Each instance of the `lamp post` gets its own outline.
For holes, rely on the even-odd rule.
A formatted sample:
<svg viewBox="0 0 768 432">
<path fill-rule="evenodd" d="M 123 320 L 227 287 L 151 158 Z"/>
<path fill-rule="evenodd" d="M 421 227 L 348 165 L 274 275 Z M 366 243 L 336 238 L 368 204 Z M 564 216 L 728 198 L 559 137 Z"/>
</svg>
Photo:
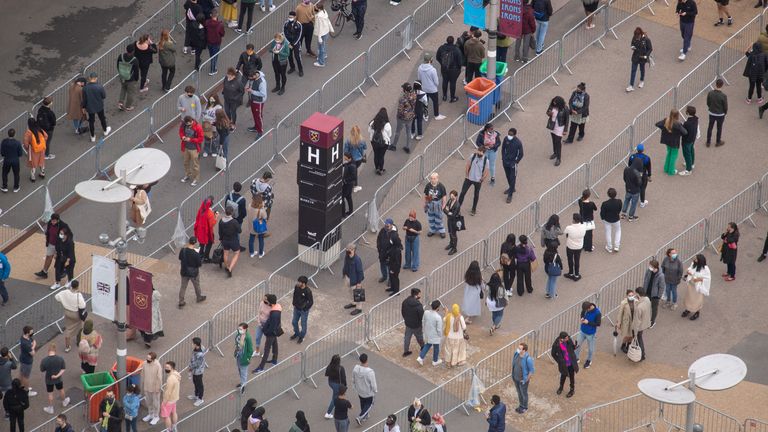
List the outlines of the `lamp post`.
<svg viewBox="0 0 768 432">
<path fill-rule="evenodd" d="M 113 181 L 97 180 L 89 180 L 77 184 L 75 190 L 78 195 L 90 201 L 111 204 L 120 203 L 118 219 L 118 237 L 110 240 L 108 234 L 99 234 L 99 242 L 116 248 L 118 252 L 117 262 L 119 269 L 117 296 L 117 311 L 116 318 L 118 330 L 118 342 L 116 352 L 117 376 L 118 380 L 126 375 L 127 340 L 126 335 L 127 272 L 129 265 L 127 259 L 127 243 L 132 240 L 142 242 L 146 236 L 146 228 L 127 228 L 127 216 L 128 206 L 132 193 L 128 185 L 142 185 L 156 182 L 166 175 L 170 168 L 171 163 L 168 154 L 156 149 L 143 148 L 129 151 L 116 162 L 114 169 L 120 175 Z M 120 381 L 119 389 L 121 394 L 125 394 L 125 381 Z"/>
</svg>

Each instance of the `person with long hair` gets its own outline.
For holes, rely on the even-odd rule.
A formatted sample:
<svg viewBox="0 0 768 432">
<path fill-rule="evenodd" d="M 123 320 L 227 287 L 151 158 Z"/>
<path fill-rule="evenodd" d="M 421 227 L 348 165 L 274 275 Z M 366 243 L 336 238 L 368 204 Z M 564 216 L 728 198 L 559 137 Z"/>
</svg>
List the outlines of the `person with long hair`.
<svg viewBox="0 0 768 432">
<path fill-rule="evenodd" d="M 586 90 L 586 84 L 581 81 L 573 92 L 569 100 L 570 118 L 570 126 L 568 136 L 564 143 L 567 144 L 573 143 L 574 137 L 576 138 L 576 141 L 582 141 L 585 134 L 585 126 L 588 120 L 589 115 L 590 97 Z M 575 135 L 578 129 L 578 136 Z"/>
<path fill-rule="evenodd" d="M 559 245 L 560 243 L 559 238 L 562 234 L 561 226 L 559 219 L 559 215 L 553 213 L 548 219 L 544 226 L 541 230 L 541 246 L 545 248 L 552 244 Z"/>
<path fill-rule="evenodd" d="M 591 193 L 590 189 L 585 189 L 582 193 L 580 200 L 578 201 L 579 209 L 579 213 L 584 224 L 588 225 L 584 238 L 583 250 L 586 252 L 590 252 L 594 251 L 593 241 L 594 219 L 594 212 L 597 211 L 597 207 L 594 202 L 590 201 Z"/>
<path fill-rule="evenodd" d="M 289 432 L 310 432 L 310 427 L 305 414 L 303 410 L 298 410 L 295 415 L 295 420 L 290 429 L 289 428 Z"/>
<path fill-rule="evenodd" d="M 565 100 L 561 96 L 557 96 L 552 99 L 546 112 L 548 118 L 547 127 L 550 131 L 553 149 L 553 153 L 548 159 L 555 160 L 554 165 L 558 167 L 561 163 L 562 137 L 567 130 L 569 122 L 569 112 L 566 108 Z"/>
<path fill-rule="evenodd" d="M 218 136 L 218 148 L 213 149 L 213 154 L 221 154 L 226 160 L 228 157 L 229 136 L 231 131 L 231 123 L 223 108 L 218 108 L 215 112 L 215 119 L 213 125 Z"/>
<path fill-rule="evenodd" d="M 567 332 L 561 332 L 552 344 L 550 355 L 557 365 L 560 374 L 559 387 L 556 392 L 558 395 L 562 394 L 564 385 L 567 377 L 569 379 L 570 389 L 566 396 L 568 398 L 573 397 L 575 390 L 575 375 L 579 369 L 574 343 Z"/>
<path fill-rule="evenodd" d="M 355 125 L 350 128 L 349 134 L 349 138 L 345 141 L 343 153 L 350 153 L 353 161 L 358 169 L 359 169 L 362 163 L 366 162 L 366 156 L 367 144 L 361 135 L 360 126 Z"/>
<path fill-rule="evenodd" d="M 464 336 L 467 326 L 458 304 L 453 304 L 451 308 L 444 318 L 444 326 L 443 333 L 445 337 L 445 345 L 444 360 L 449 368 L 465 365 L 467 358 L 467 341 Z"/>
<path fill-rule="evenodd" d="M 30 170 L 30 182 L 36 182 L 36 174 L 41 178 L 45 178 L 45 153 L 48 135 L 38 124 L 34 118 L 29 118 L 27 122 L 28 128 L 24 135 L 23 142 L 23 146 L 26 151 L 28 156 L 27 163 Z"/>
<path fill-rule="evenodd" d="M 257 253 L 254 247 L 254 241 L 257 237 L 259 247 L 258 252 L 259 258 L 263 258 L 265 249 L 264 238 L 265 233 L 258 233 L 254 227 L 254 221 L 267 220 L 267 213 L 265 209 L 262 196 L 260 194 L 253 197 L 250 205 L 247 210 L 247 219 L 249 226 L 249 253 L 251 258 L 255 257 Z"/>
<path fill-rule="evenodd" d="M 490 335 L 493 335 L 495 331 L 500 328 L 504 313 L 504 308 L 506 307 L 507 303 L 506 293 L 502 284 L 501 278 L 498 273 L 494 272 L 486 285 L 486 305 L 491 313 L 492 315 L 492 323 L 489 331 Z"/>
<path fill-rule="evenodd" d="M 200 252 L 203 258 L 203 262 L 210 262 L 210 253 L 214 240 L 214 226 L 216 225 L 218 213 L 212 210 L 213 200 L 213 196 L 208 196 L 201 204 L 197 213 L 194 225 L 194 234 L 202 248 Z"/>
<path fill-rule="evenodd" d="M 488 159 L 489 170 L 491 179 L 490 180 L 490 185 L 495 185 L 495 165 L 497 156 L 497 152 L 501 144 L 500 134 L 496 131 L 491 123 L 486 123 L 480 133 L 478 133 L 475 143 L 476 147 L 485 147 L 485 155 Z"/>
<path fill-rule="evenodd" d="M 202 111 L 202 125 L 204 137 L 202 157 L 208 157 L 210 153 L 214 158 L 217 154 L 217 150 L 214 143 L 216 142 L 217 138 L 216 129 L 214 125 L 216 118 L 216 112 L 223 109 L 220 99 L 218 94 L 212 94 L 207 100 L 206 108 Z"/>
<path fill-rule="evenodd" d="M 94 323 L 90 318 L 84 321 L 83 326 L 78 334 L 77 339 L 78 351 L 81 362 L 81 370 L 85 373 L 94 373 L 98 361 L 99 351 L 102 344 L 102 337 L 99 332 L 94 329 Z"/>
<path fill-rule="evenodd" d="M 244 405 L 241 410 L 240 419 L 240 425 L 242 430 L 245 431 L 248 429 L 248 420 L 253 413 L 254 413 L 258 406 L 258 401 L 254 398 L 249 398 Z"/>
<path fill-rule="evenodd" d="M 272 90 L 272 92 L 281 95 L 285 93 L 285 86 L 287 83 L 287 75 L 288 59 L 291 54 L 291 48 L 290 43 L 286 41 L 282 33 L 275 33 L 273 40 L 270 43 L 269 51 L 272 56 L 272 64 L 275 80 L 275 86 Z"/>
<path fill-rule="evenodd" d="M 161 84 L 163 92 L 167 92 L 171 89 L 176 67 L 176 50 L 175 43 L 170 37 L 170 31 L 164 28 L 161 32 L 160 40 L 157 45 L 158 55 L 158 60 L 161 67 Z"/>
<path fill-rule="evenodd" d="M 554 243 L 550 243 L 547 247 L 543 255 L 544 269 L 545 273 L 547 276 L 547 281 L 545 293 L 545 298 L 550 299 L 557 297 L 557 279 L 562 274 L 563 264 L 558 252 L 558 244 Z"/>
<path fill-rule="evenodd" d="M 225 0 L 220 2 L 220 15 L 223 22 L 230 28 L 237 28 L 238 24 L 238 10 L 236 4 L 236 0 Z"/>
<path fill-rule="evenodd" d="M 522 296 L 525 288 L 529 294 L 533 292 L 532 279 L 531 280 L 532 264 L 536 259 L 535 253 L 532 246 L 529 245 L 529 238 L 525 235 L 520 235 L 518 238 L 519 244 L 515 250 L 514 254 L 517 267 L 517 295 Z"/>
<path fill-rule="evenodd" d="M 633 34 L 630 47 L 632 51 L 631 56 L 631 69 L 629 85 L 626 89 L 627 93 L 634 91 L 634 86 L 637 70 L 640 69 L 640 79 L 637 87 L 642 89 L 644 87 L 645 73 L 645 67 L 649 60 L 653 49 L 651 41 L 641 27 L 636 27 Z"/>
<path fill-rule="evenodd" d="M 722 274 L 725 281 L 728 282 L 735 280 L 737 251 L 739 238 L 739 231 L 736 222 L 729 222 L 724 233 L 721 234 L 722 244 L 720 251 L 720 260 L 727 265 L 727 272 Z"/>
<path fill-rule="evenodd" d="M 317 2 L 315 5 L 315 16 L 313 33 L 318 39 L 318 47 L 317 60 L 313 65 L 317 67 L 325 67 L 326 65 L 328 41 L 330 34 L 334 32 L 334 29 L 329 18 L 328 13 L 325 9 L 323 2 Z"/>
<path fill-rule="evenodd" d="M 566 238 L 566 249 L 568 265 L 568 273 L 563 276 L 577 282 L 581 279 L 580 268 L 580 259 L 582 250 L 584 246 L 584 239 L 587 231 L 579 213 L 574 213 L 572 217 L 572 224 L 568 225 L 564 231 Z"/>
<path fill-rule="evenodd" d="M 667 150 L 664 168 L 664 172 L 670 175 L 676 175 L 677 171 L 675 167 L 682 137 L 687 135 L 687 131 L 680 120 L 680 112 L 676 109 L 672 109 L 666 118 L 656 123 L 656 127 L 661 129 L 661 135 L 660 142 L 667 146 Z"/>
<path fill-rule="evenodd" d="M 685 163 L 685 169 L 677 174 L 685 176 L 692 174 L 693 169 L 695 162 L 695 156 L 694 143 L 700 134 L 699 125 L 699 119 L 696 115 L 696 108 L 689 105 L 686 108 L 686 119 L 683 125 L 687 132 L 687 135 L 682 140 L 682 150 Z"/>
<path fill-rule="evenodd" d="M 511 288 L 515 278 L 517 268 L 515 259 L 516 241 L 516 237 L 514 233 L 509 233 L 500 248 L 500 254 L 499 263 L 501 268 L 504 287 L 507 295 L 511 295 Z"/>
<path fill-rule="evenodd" d="M 325 375 L 328 380 L 328 384 L 332 391 L 332 395 L 327 411 L 326 409 L 325 418 L 329 419 L 333 418 L 334 403 L 339 394 L 339 390 L 341 386 L 347 386 L 347 383 L 345 369 L 343 365 L 341 365 L 341 358 L 339 354 L 334 354 L 325 370 Z"/>
<path fill-rule="evenodd" d="M 382 107 L 377 113 L 369 125 L 368 131 L 374 156 L 374 166 L 376 174 L 379 175 L 386 173 L 384 166 L 386 152 L 390 144 L 392 130 L 388 115 L 386 108 Z"/>
<path fill-rule="evenodd" d="M 691 264 L 686 273 L 683 279 L 687 282 L 686 295 L 684 301 L 685 309 L 681 315 L 684 318 L 690 315 L 689 319 L 693 321 L 699 318 L 703 304 L 704 296 L 709 296 L 711 281 L 711 273 L 706 261 L 706 257 L 701 254 L 697 254 L 693 259 Z"/>
<path fill-rule="evenodd" d="M 153 62 L 153 57 L 158 51 L 158 47 L 152 40 L 149 34 L 142 34 L 134 44 L 135 48 L 134 54 L 138 61 L 138 65 L 140 74 L 139 92 L 146 92 L 149 90 L 148 83 L 149 85 L 148 74 L 150 66 Z"/>
<path fill-rule="evenodd" d="M 462 305 L 462 309 L 464 312 L 466 324 L 471 324 L 473 318 L 481 316 L 481 300 L 483 297 L 484 282 L 482 278 L 482 273 L 478 261 L 472 261 L 465 273 L 464 278 L 465 284 Z"/>
</svg>

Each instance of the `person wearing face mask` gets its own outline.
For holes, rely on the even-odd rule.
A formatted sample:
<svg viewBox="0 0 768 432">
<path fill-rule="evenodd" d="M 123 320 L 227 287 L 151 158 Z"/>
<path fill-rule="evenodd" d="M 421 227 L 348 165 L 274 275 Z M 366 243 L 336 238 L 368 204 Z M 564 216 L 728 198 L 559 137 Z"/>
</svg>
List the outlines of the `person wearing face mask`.
<svg viewBox="0 0 768 432">
<path fill-rule="evenodd" d="M 615 329 L 619 334 L 622 339 L 621 349 L 626 355 L 633 336 L 633 331 L 632 324 L 634 320 L 634 316 L 636 307 L 636 296 L 634 290 L 628 289 L 626 292 L 626 298 L 620 303 L 619 310 L 619 314 L 616 323 Z"/>
<path fill-rule="evenodd" d="M 301 48 L 303 25 L 296 20 L 297 15 L 295 11 L 290 11 L 287 21 L 283 24 L 283 31 L 286 40 L 290 46 L 290 50 L 291 52 L 288 57 L 289 67 L 287 74 L 292 74 L 297 68 L 299 77 L 303 77 L 303 67 L 301 59 Z"/>
<path fill-rule="evenodd" d="M 424 210 L 427 215 L 428 221 L 428 228 L 427 237 L 431 237 L 439 232 L 441 238 L 445 238 L 446 230 L 443 221 L 443 212 L 442 210 L 446 203 L 447 199 L 447 194 L 445 186 L 439 182 L 439 175 L 436 171 L 429 175 L 429 181 L 426 185 L 424 191 L 424 200 L 425 198 Z"/>
<path fill-rule="evenodd" d="M 353 289 L 353 302 L 350 303 L 344 306 L 344 309 L 352 309 L 350 313 L 353 316 L 361 313 L 362 311 L 354 300 L 354 289 L 362 289 L 362 283 L 365 277 L 363 264 L 361 259 L 356 252 L 356 246 L 354 243 L 350 243 L 346 249 L 346 255 L 344 261 L 342 276 L 348 278 L 350 288 Z"/>
<path fill-rule="evenodd" d="M 138 413 L 140 406 L 140 391 L 137 385 L 133 384 L 128 384 L 127 393 L 123 398 L 125 425 L 125 432 L 137 432 Z"/>
<path fill-rule="evenodd" d="M 264 352 L 259 366 L 251 372 L 258 374 L 263 371 L 267 362 L 271 363 L 273 366 L 278 364 L 278 339 L 283 333 L 281 325 L 282 306 L 278 303 L 276 294 L 267 294 L 266 297 L 269 303 L 270 311 L 267 320 L 264 324 L 262 329 L 263 333 L 266 338 Z M 266 359 L 270 356 L 270 352 L 273 357 L 269 360 Z"/>
<path fill-rule="evenodd" d="M 159 421 L 162 379 L 162 374 L 163 368 L 157 360 L 157 354 L 154 352 L 148 352 L 145 363 L 142 366 L 140 383 L 141 382 L 143 389 L 145 401 L 148 410 L 148 414 L 142 418 L 142 422 L 149 422 L 152 426 L 156 425 Z"/>
<path fill-rule="evenodd" d="M 557 364 L 560 375 L 559 387 L 556 392 L 558 395 L 562 394 L 563 389 L 566 378 L 569 378 L 570 389 L 565 398 L 571 398 L 575 392 L 575 375 L 579 370 L 575 348 L 572 340 L 567 332 L 561 332 L 554 342 L 550 353 L 552 358 Z"/>
<path fill-rule="evenodd" d="M 235 344 L 234 355 L 239 375 L 239 379 L 240 381 L 237 386 L 240 390 L 242 394 L 245 390 L 245 386 L 248 376 L 248 367 L 250 363 L 250 360 L 254 353 L 253 348 L 253 344 L 250 333 L 248 331 L 248 323 L 240 323 L 235 334 Z"/>
<path fill-rule="evenodd" d="M 197 121 L 200 121 L 202 117 L 202 107 L 200 99 L 195 93 L 196 91 L 195 87 L 191 86 L 186 86 L 182 95 L 180 95 L 177 101 L 177 109 L 180 114 L 180 120 L 184 123 L 184 118 L 188 116 Z"/>
<path fill-rule="evenodd" d="M 644 331 L 651 327 L 651 302 L 644 287 L 639 287 L 635 290 L 637 297 L 632 325 L 634 336 L 636 337 L 642 353 L 641 361 L 646 359 L 646 352 L 644 344 L 643 335 Z"/>
<path fill-rule="evenodd" d="M 75 250 L 75 245 L 70 232 L 68 228 L 61 228 L 58 235 L 59 239 L 56 245 L 56 256 L 54 264 L 55 274 L 55 283 L 51 286 L 51 290 L 57 290 L 62 286 L 61 281 L 66 276 L 68 281 L 72 281 L 74 277 L 74 270 L 76 261 Z"/>
<path fill-rule="evenodd" d="M 495 183 L 495 166 L 497 151 L 501 144 L 500 135 L 494 128 L 491 123 L 487 123 L 477 137 L 476 142 L 476 147 L 485 147 L 485 155 L 488 159 L 488 162 L 490 174 L 490 184 L 492 187 Z"/>
<path fill-rule="evenodd" d="M 602 318 L 602 314 L 600 310 L 594 303 L 588 302 L 582 303 L 582 311 L 580 317 L 580 331 L 575 352 L 578 363 L 580 359 L 580 352 L 584 342 L 588 342 L 588 351 L 587 358 L 584 364 L 585 369 L 591 368 L 592 358 L 595 348 L 595 339 L 598 328 L 601 324 Z"/>
<path fill-rule="evenodd" d="M 243 98 L 245 90 L 244 83 L 240 80 L 237 79 L 237 72 L 235 68 L 229 67 L 223 85 L 222 93 L 224 100 L 224 112 L 231 122 L 230 126 L 230 130 L 233 131 L 236 129 L 237 117 L 237 110 L 243 103 Z"/>
<path fill-rule="evenodd" d="M 68 225 L 60 219 L 59 213 L 52 213 L 45 229 L 45 256 L 43 268 L 34 274 L 37 278 L 48 279 L 48 271 L 53 261 L 56 254 L 56 246 L 59 242 L 59 232 L 65 228 L 69 229 Z"/>
<path fill-rule="evenodd" d="M 651 309 L 650 325 L 649 329 L 655 326 L 659 303 L 661 298 L 664 294 L 666 288 L 665 283 L 665 275 L 657 260 L 652 259 L 649 263 L 647 270 L 645 272 L 643 285 L 645 292 L 650 299 Z"/>
<path fill-rule="evenodd" d="M 708 268 L 705 255 L 699 254 L 694 257 L 690 266 L 687 270 L 684 279 L 687 283 L 686 294 L 684 301 L 685 309 L 681 315 L 684 318 L 690 316 L 689 320 L 693 321 L 699 318 L 701 307 L 702 309 L 704 297 L 710 295 L 711 275 L 709 267 Z"/>
<path fill-rule="evenodd" d="M 528 410 L 528 388 L 531 378 L 535 371 L 533 358 L 528 354 L 528 344 L 523 342 L 519 344 L 513 357 L 512 366 L 512 377 L 518 397 L 519 405 L 515 410 L 517 413 L 522 414 Z"/>
<path fill-rule="evenodd" d="M 667 300 L 663 306 L 673 310 L 677 310 L 677 288 L 684 274 L 682 262 L 678 258 L 678 250 L 671 248 L 666 251 L 665 257 L 661 264 L 665 279 L 665 289 L 664 296 Z"/>
<path fill-rule="evenodd" d="M 586 85 L 582 81 L 577 87 L 572 94 L 569 101 L 570 113 L 570 128 L 567 138 L 563 143 L 568 144 L 573 143 L 577 128 L 579 133 L 575 141 L 582 141 L 585 134 L 585 125 L 588 120 L 590 99 L 589 95 L 586 91 Z"/>
<path fill-rule="evenodd" d="M 208 99 L 206 107 L 202 114 L 203 121 L 202 123 L 204 140 L 203 143 L 203 157 L 208 157 L 210 153 L 213 157 L 217 157 L 216 147 L 214 144 L 217 140 L 217 134 L 214 125 L 216 118 L 216 111 L 223 108 L 219 99 L 218 95 L 214 94 Z"/>
<path fill-rule="evenodd" d="M 176 426 L 178 419 L 176 405 L 179 398 L 180 388 L 180 375 L 176 368 L 175 362 L 171 361 L 167 361 L 164 365 L 164 369 L 167 376 L 161 406 L 160 415 L 163 419 L 167 430 L 172 431 L 176 431 Z"/>
<path fill-rule="evenodd" d="M 524 156 L 522 141 L 517 136 L 517 132 L 516 128 L 509 128 L 507 136 L 502 140 L 501 149 L 502 164 L 508 184 L 508 188 L 504 192 L 507 196 L 506 203 L 510 203 L 516 187 L 517 166 Z"/>
<path fill-rule="evenodd" d="M 56 427 L 54 432 L 74 432 L 73 427 L 68 422 L 67 416 L 63 414 L 59 414 L 56 418 Z"/>
<path fill-rule="evenodd" d="M 287 83 L 287 74 L 288 60 L 291 55 L 291 47 L 290 43 L 286 41 L 282 33 L 275 33 L 273 40 L 271 41 L 269 51 L 272 55 L 272 62 L 275 80 L 275 86 L 272 90 L 272 92 L 281 95 L 285 93 L 285 86 Z"/>
<path fill-rule="evenodd" d="M 180 250 L 178 258 L 181 264 L 180 268 L 181 282 L 179 293 L 179 300 L 178 307 L 182 308 L 186 305 L 185 298 L 185 293 L 190 280 L 195 290 L 196 300 L 199 303 L 206 300 L 206 296 L 202 295 L 199 278 L 199 269 L 202 265 L 202 258 L 200 254 L 200 248 L 197 242 L 197 238 L 193 235 L 186 246 Z"/>
</svg>

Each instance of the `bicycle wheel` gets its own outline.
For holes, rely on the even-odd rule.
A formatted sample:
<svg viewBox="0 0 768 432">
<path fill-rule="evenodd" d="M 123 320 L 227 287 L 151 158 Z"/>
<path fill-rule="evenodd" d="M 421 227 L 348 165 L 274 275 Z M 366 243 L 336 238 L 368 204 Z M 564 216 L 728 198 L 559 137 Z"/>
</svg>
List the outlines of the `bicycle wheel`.
<svg viewBox="0 0 768 432">
<path fill-rule="evenodd" d="M 346 20 L 344 15 L 341 9 L 335 16 L 333 25 L 335 31 L 330 33 L 330 37 L 334 38 L 341 34 Z"/>
</svg>

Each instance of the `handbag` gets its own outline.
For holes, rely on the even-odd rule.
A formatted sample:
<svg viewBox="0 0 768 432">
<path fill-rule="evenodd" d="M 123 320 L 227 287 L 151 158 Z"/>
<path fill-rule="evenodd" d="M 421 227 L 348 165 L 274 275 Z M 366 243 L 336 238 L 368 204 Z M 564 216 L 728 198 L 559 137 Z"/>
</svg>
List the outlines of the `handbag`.
<svg viewBox="0 0 768 432">
<path fill-rule="evenodd" d="M 78 308 L 78 315 L 81 321 L 85 321 L 86 320 L 88 315 L 87 308 L 88 307 L 84 308 Z M 79 294 L 79 299 L 83 299 L 82 294 Z"/>
<path fill-rule="evenodd" d="M 224 254 L 223 247 L 221 243 L 219 243 L 217 247 L 213 250 L 211 258 L 211 262 L 215 264 L 219 264 L 221 266 L 224 260 Z"/>
<path fill-rule="evenodd" d="M 268 228 L 266 219 L 260 219 L 258 218 L 253 221 L 253 227 L 254 231 L 258 234 L 263 234 L 267 232 Z"/>
<path fill-rule="evenodd" d="M 462 231 L 466 230 L 466 228 L 465 219 L 463 215 L 459 215 L 455 217 L 455 225 L 456 231 Z"/>
<path fill-rule="evenodd" d="M 555 119 L 554 121 L 551 117 L 551 115 L 547 121 L 546 128 L 550 130 L 554 130 L 555 128 Z"/>
<path fill-rule="evenodd" d="M 463 338 L 468 341 L 469 339 L 470 341 L 470 336 L 465 329 L 463 332 Z"/>
<path fill-rule="evenodd" d="M 638 342 L 637 337 L 634 337 L 631 342 L 628 349 L 627 354 L 628 359 L 636 363 L 642 360 L 642 350 Z"/>
<path fill-rule="evenodd" d="M 583 222 L 583 226 L 584 225 L 586 230 L 589 231 L 594 230 L 595 228 L 595 222 L 593 221 L 587 221 Z"/>
<path fill-rule="evenodd" d="M 217 151 L 217 155 L 215 161 L 215 168 L 219 170 L 226 170 L 227 166 L 227 160 L 225 156 L 224 158 L 223 152 L 223 148 L 222 146 L 218 146 Z"/>
<path fill-rule="evenodd" d="M 548 265 L 545 266 L 545 273 L 549 276 L 560 276 L 562 273 L 562 268 L 558 265 L 556 263 L 557 253 L 553 259 L 553 262 Z"/>
<path fill-rule="evenodd" d="M 538 268 L 538 260 L 534 260 L 530 262 L 531 269 L 531 273 L 535 272 Z"/>
<path fill-rule="evenodd" d="M 356 303 L 361 302 L 365 302 L 366 298 L 365 289 L 361 288 L 354 288 L 353 291 L 353 301 Z"/>
<path fill-rule="evenodd" d="M 284 335 L 284 329 L 283 331 L 282 327 L 278 327 L 278 328 L 276 332 L 276 336 L 278 337 L 282 337 L 280 336 Z"/>
</svg>

